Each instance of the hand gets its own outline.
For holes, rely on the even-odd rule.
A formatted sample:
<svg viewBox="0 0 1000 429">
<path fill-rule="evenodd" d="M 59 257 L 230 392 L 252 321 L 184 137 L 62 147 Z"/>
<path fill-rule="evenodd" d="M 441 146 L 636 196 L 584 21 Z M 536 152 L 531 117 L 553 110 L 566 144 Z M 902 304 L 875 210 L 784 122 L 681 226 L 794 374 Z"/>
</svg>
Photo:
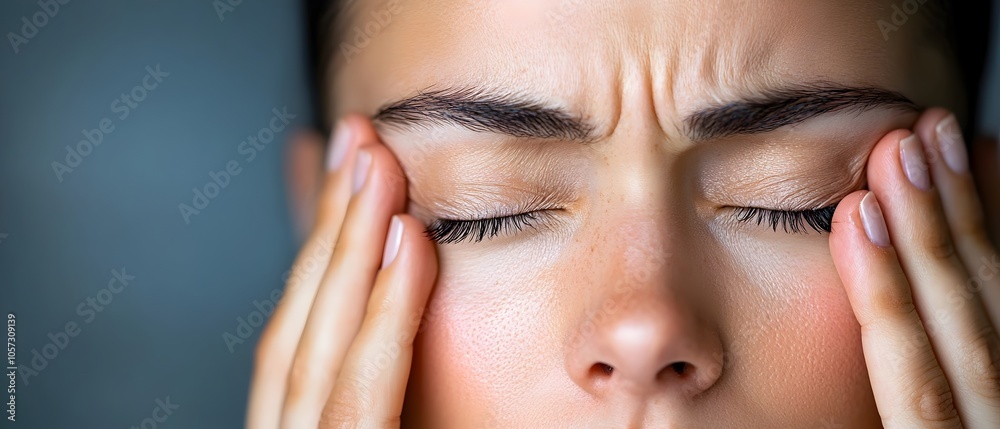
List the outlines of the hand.
<svg viewBox="0 0 1000 429">
<path fill-rule="evenodd" d="M 412 343 L 437 274 L 437 262 L 434 245 L 423 235 L 424 225 L 406 213 L 406 178 L 392 153 L 380 141 L 368 119 L 352 115 L 339 122 L 328 162 L 330 167 L 318 207 L 315 228 L 297 258 L 283 296 L 257 344 L 246 426 L 253 429 L 295 428 L 398 428 L 412 356 Z"/>
<path fill-rule="evenodd" d="M 921 116 L 913 130 L 894 130 L 881 139 L 869 157 L 867 175 L 870 191 L 857 191 L 843 200 L 835 213 L 830 241 L 832 255 L 861 328 L 863 349 L 877 407 L 886 428 L 1000 428 L 1000 341 L 996 328 L 1000 319 L 1000 257 L 987 236 L 983 213 L 968 166 L 964 143 L 953 117 L 942 109 L 930 109 Z"/>
</svg>

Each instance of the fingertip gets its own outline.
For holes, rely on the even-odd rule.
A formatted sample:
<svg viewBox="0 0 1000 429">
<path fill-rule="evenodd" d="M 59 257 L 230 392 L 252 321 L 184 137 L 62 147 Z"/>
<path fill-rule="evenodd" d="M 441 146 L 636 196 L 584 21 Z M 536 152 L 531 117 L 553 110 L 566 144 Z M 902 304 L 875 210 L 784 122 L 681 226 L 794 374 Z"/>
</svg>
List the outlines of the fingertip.
<svg viewBox="0 0 1000 429">
<path fill-rule="evenodd" d="M 328 172 L 335 172 L 340 169 L 351 145 L 354 139 L 354 131 L 352 128 L 351 123 L 341 118 L 334 127 L 327 149 L 326 167 Z"/>
<path fill-rule="evenodd" d="M 881 248 L 888 248 L 892 245 L 885 219 L 878 201 L 873 192 L 869 192 L 862 199 L 859 204 L 859 213 L 862 226 L 866 236 L 871 244 Z"/>
<path fill-rule="evenodd" d="M 331 132 L 330 137 L 327 143 L 326 160 L 326 168 L 329 173 L 336 173 L 351 165 L 351 161 L 355 156 L 356 148 L 370 144 L 376 144 L 380 141 L 370 121 L 367 117 L 357 114 L 348 114 L 338 119 Z"/>
<path fill-rule="evenodd" d="M 424 224 L 412 216 L 405 214 L 398 214 L 393 217 L 394 227 L 399 227 L 398 248 L 391 261 L 385 263 L 379 275 L 395 288 L 403 289 L 397 292 L 409 297 L 404 301 L 411 302 L 409 312 L 420 315 L 429 298 L 431 290 L 436 281 L 438 272 L 438 264 L 435 246 L 424 234 Z"/>
<path fill-rule="evenodd" d="M 327 226 L 340 228 L 335 220 L 342 218 L 350 193 L 350 189 L 357 149 L 360 146 L 355 122 L 348 117 L 338 120 L 330 136 L 325 142 L 325 174 L 318 198 L 317 210 L 314 228 Z"/>
<path fill-rule="evenodd" d="M 859 212 L 860 201 L 870 192 L 866 190 L 859 190 L 850 194 L 839 202 L 833 216 L 830 240 L 831 248 L 836 251 L 853 245 L 850 241 L 863 232 Z"/>
<path fill-rule="evenodd" d="M 404 212 L 407 192 L 407 181 L 404 171 L 391 151 L 383 144 L 372 143 L 361 146 L 358 151 L 363 151 L 371 156 L 371 166 L 365 186 L 371 186 L 379 188 L 378 193 L 384 195 L 386 200 L 390 202 L 393 212 Z"/>
<path fill-rule="evenodd" d="M 415 267 L 419 267 L 421 278 L 435 278 L 437 273 L 437 257 L 435 244 L 424 234 L 426 227 L 420 220 L 408 214 L 398 214 L 394 216 L 399 222 L 402 228 L 400 244 L 400 251 L 395 260 L 407 259 L 403 263 Z"/>
<path fill-rule="evenodd" d="M 940 154 L 937 129 L 938 125 L 947 117 L 952 114 L 949 110 L 938 107 L 932 107 L 924 111 L 919 118 L 913 128 L 914 131 L 919 137 L 924 144 L 924 149 L 933 160 L 939 159 Z"/>
<path fill-rule="evenodd" d="M 859 225 L 854 219 L 858 219 L 858 209 L 860 202 L 870 191 L 866 190 L 859 190 L 849 194 L 838 203 L 837 208 L 834 214 L 833 221 L 835 228 L 841 230 L 849 225 L 851 227 Z"/>
<path fill-rule="evenodd" d="M 377 133 L 371 120 L 369 117 L 356 113 L 352 113 L 344 116 L 341 120 L 348 124 L 349 124 L 354 133 L 357 140 L 361 145 L 370 144 L 378 144 L 381 140 Z"/>
<path fill-rule="evenodd" d="M 390 221 L 390 226 L 384 247 L 381 269 L 384 269 L 394 261 L 398 253 L 401 243 L 402 235 L 404 227 L 398 216 L 394 214 Z"/>
<path fill-rule="evenodd" d="M 869 186 L 873 191 L 887 186 L 891 186 L 894 175 L 898 172 L 902 175 L 902 170 L 900 166 L 899 144 L 901 140 L 914 134 L 911 130 L 905 129 L 896 129 L 888 133 L 881 138 L 874 147 L 868 159 L 867 168 L 867 175 Z"/>
<path fill-rule="evenodd" d="M 875 201 L 874 193 L 862 189 L 849 195 L 841 201 L 834 215 L 834 225 L 830 239 L 830 252 L 839 274 L 850 296 L 856 295 L 856 290 L 885 272 L 885 264 L 891 264 L 895 259 L 895 253 L 891 246 L 881 246 L 872 239 L 871 226 L 865 227 L 866 216 L 862 214 L 865 205 Z M 880 238 L 888 240 L 887 233 Z M 893 268 L 887 272 L 895 272 Z"/>
</svg>

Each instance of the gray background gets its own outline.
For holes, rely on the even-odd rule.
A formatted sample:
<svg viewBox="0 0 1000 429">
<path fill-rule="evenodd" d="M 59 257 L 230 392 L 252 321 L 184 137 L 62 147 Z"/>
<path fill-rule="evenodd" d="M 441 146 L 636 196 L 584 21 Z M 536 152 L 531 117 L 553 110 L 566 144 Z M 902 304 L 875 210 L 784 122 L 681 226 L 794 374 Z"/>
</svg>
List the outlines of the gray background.
<svg viewBox="0 0 1000 429">
<path fill-rule="evenodd" d="M 278 286 L 296 251 L 283 191 L 281 134 L 249 163 L 236 146 L 270 122 L 272 108 L 286 107 L 304 127 L 310 120 L 304 61 L 302 21 L 298 1 L 244 1 L 221 21 L 210 1 L 76 1 L 66 4 L 16 55 L 5 37 L 0 54 L 0 232 L 8 235 L 0 240 L 0 312 L 17 312 L 20 365 L 29 364 L 32 348 L 40 350 L 68 322 L 78 322 L 81 332 L 37 375 L 19 381 L 16 428 L 128 428 L 150 417 L 159 397 L 181 406 L 158 427 L 193 428 L 239 427 L 242 422 L 255 336 L 230 353 L 221 337 L 224 331 L 235 332 L 236 318 L 254 311 L 253 301 L 265 299 Z M 50 163 L 65 160 L 66 148 L 82 139 L 81 130 L 94 128 L 107 116 L 116 128 L 60 183 Z M 203 187 L 230 159 L 239 161 L 243 171 L 187 225 L 177 205 L 192 202 L 194 187 Z M 123 121 L 111 109 L 111 101 L 141 82 L 149 65 L 170 73 Z M 87 324 L 76 306 L 107 286 L 114 268 L 137 277 Z M 36 1 L 4 1 L 0 9 L 0 30 L 20 32 L 22 17 L 39 11 Z"/>
<path fill-rule="evenodd" d="M 23 366 L 70 321 L 81 329 L 42 371 L 18 382 L 17 425 L 1 420 L 0 426 L 40 428 L 138 426 L 166 396 L 181 407 L 157 427 L 241 427 L 251 365 L 252 349 L 260 328 L 230 352 L 222 338 L 225 332 L 235 333 L 238 317 L 247 317 L 280 283 L 297 250 L 283 194 L 281 134 L 249 163 L 237 150 L 239 143 L 269 123 L 272 108 L 288 108 L 300 126 L 311 122 L 304 64 L 302 12 L 298 1 L 244 1 L 220 20 L 210 1 L 73 1 L 67 4 L 15 54 L 5 36 L 0 58 L 0 311 L 17 313 L 19 363 Z M 50 163 L 65 160 L 67 145 L 77 145 L 83 129 L 95 128 L 107 116 L 116 128 L 60 183 Z M 187 225 L 177 209 L 180 203 L 191 204 L 194 187 L 202 187 L 231 160 L 239 162 L 243 171 Z M 142 81 L 147 66 L 159 66 L 170 75 L 122 121 L 110 107 L 113 100 Z M 125 269 L 134 279 L 89 324 L 76 308 L 108 286 L 113 269 Z M 4 1 L 0 7 L 0 31 L 20 33 L 22 18 L 40 10 L 35 0 Z M 1000 129 L 1000 81 L 990 83 L 980 128 L 992 135 Z M 998 71 L 997 55 L 992 56 L 992 71 Z"/>
</svg>

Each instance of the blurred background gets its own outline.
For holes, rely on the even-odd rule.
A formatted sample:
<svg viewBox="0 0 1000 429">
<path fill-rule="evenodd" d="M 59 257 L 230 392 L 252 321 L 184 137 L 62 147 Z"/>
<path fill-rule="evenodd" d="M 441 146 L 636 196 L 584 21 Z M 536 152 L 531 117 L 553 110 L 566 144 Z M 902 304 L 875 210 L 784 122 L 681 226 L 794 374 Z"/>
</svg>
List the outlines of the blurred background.
<svg viewBox="0 0 1000 429">
<path fill-rule="evenodd" d="M 46 428 L 165 427 L 188 428 L 242 427 L 253 349 L 273 297 L 298 248 L 287 205 L 283 179 L 284 143 L 294 129 L 315 123 L 306 38 L 307 7 L 299 1 L 261 0 L 94 1 L 7 0 L 0 5 L 0 26 L 7 42 L 0 50 L 0 312 L 15 314 L 17 347 L 16 423 L 3 419 L 0 427 Z M 981 134 L 996 136 L 1000 128 L 1000 40 L 994 31 L 978 125 Z"/>
</svg>

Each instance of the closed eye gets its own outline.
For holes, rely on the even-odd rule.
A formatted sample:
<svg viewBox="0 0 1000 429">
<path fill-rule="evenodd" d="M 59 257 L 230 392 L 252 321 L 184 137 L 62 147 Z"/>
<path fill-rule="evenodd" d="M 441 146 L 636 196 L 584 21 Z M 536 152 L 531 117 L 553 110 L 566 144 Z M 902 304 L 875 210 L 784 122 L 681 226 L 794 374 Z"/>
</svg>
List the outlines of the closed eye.
<svg viewBox="0 0 1000 429">
<path fill-rule="evenodd" d="M 499 235 L 510 235 L 518 233 L 527 227 L 535 227 L 540 218 L 543 211 L 539 210 L 511 215 L 490 218 L 465 220 L 457 219 L 436 219 L 427 227 L 425 234 L 432 240 L 441 244 L 449 244 L 462 242 L 468 240 L 475 242 L 480 242 L 485 239 L 491 239 Z"/>
<path fill-rule="evenodd" d="M 736 214 L 738 222 L 755 222 L 757 226 L 767 225 L 776 232 L 780 226 L 785 233 L 808 233 L 809 228 L 821 233 L 831 233 L 833 217 L 837 204 L 828 207 L 811 210 L 796 211 L 778 210 L 749 207 L 736 207 Z"/>
<path fill-rule="evenodd" d="M 425 235 L 439 244 L 451 244 L 469 241 L 476 243 L 503 235 L 517 234 L 527 228 L 535 228 L 545 211 L 545 209 L 511 215 L 479 219 L 434 219 L 425 231 Z M 776 231 L 780 228 L 787 233 L 806 234 L 810 229 L 822 233 L 829 233 L 832 229 L 832 220 L 837 204 L 825 208 L 798 211 L 767 209 L 754 207 L 736 207 L 736 220 L 745 223 L 752 222 L 758 226 L 765 225 Z"/>
</svg>

